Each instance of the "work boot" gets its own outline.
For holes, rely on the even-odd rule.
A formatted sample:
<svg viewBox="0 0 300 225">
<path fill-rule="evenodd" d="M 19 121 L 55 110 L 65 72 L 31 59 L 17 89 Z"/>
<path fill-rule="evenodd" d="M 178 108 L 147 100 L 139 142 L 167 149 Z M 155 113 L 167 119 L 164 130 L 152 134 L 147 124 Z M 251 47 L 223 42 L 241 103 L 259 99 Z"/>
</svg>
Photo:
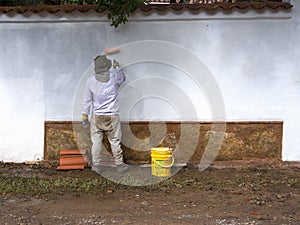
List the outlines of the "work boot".
<svg viewBox="0 0 300 225">
<path fill-rule="evenodd" d="M 91 170 L 95 172 L 100 173 L 102 170 L 103 172 L 103 167 L 98 165 L 96 166 L 92 166 Z"/>
<path fill-rule="evenodd" d="M 123 164 L 117 165 L 117 172 L 123 173 L 127 171 L 129 169 L 129 165 L 128 165 L 124 163 Z"/>
</svg>

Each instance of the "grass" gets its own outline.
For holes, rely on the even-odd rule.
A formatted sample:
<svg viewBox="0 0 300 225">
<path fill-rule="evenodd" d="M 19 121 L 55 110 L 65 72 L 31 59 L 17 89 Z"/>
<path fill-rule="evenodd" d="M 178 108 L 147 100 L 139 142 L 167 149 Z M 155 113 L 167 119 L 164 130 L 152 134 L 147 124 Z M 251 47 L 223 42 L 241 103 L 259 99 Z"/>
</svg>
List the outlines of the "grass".
<svg viewBox="0 0 300 225">
<path fill-rule="evenodd" d="M 31 196 L 39 195 L 60 194 L 67 191 L 74 193 L 93 193 L 105 190 L 109 188 L 116 188 L 114 183 L 100 177 L 95 179 L 85 180 L 77 178 L 68 177 L 52 178 L 21 177 L 17 176 L 12 177 L 1 173 L 0 178 L 0 192 L 3 195 L 9 194 L 12 195 L 16 194 L 23 195 L 33 195 Z"/>
<path fill-rule="evenodd" d="M 238 189 L 246 189 L 256 192 L 263 189 L 280 187 L 291 188 L 300 188 L 300 175 L 299 171 L 279 170 L 274 169 L 263 171 L 253 171 L 245 169 L 240 171 L 230 170 L 217 170 L 201 172 L 197 171 L 183 171 L 167 179 L 163 179 L 161 182 L 146 186 L 128 186 L 116 183 L 89 171 L 77 172 L 54 172 L 54 175 L 46 175 L 49 171 L 39 168 L 32 169 L 33 173 L 28 172 L 21 167 L 14 171 L 14 167 L 10 168 L 2 166 L 0 172 L 0 195 L 4 196 L 9 195 L 22 195 L 54 197 L 67 192 L 77 195 L 84 194 L 91 194 L 100 193 L 109 189 L 139 189 L 145 191 L 153 191 L 168 192 L 175 188 L 193 188 L 218 191 Z M 128 184 L 136 184 L 137 181 L 130 177 L 126 177 Z"/>
</svg>

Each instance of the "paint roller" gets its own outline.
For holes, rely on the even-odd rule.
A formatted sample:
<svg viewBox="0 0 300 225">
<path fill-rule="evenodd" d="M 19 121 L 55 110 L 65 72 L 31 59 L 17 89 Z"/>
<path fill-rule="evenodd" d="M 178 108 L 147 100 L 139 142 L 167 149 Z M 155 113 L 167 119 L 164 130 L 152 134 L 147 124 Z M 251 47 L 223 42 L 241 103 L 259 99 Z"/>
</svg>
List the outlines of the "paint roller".
<svg viewBox="0 0 300 225">
<path fill-rule="evenodd" d="M 107 49 L 104 51 L 105 55 L 109 55 L 116 54 L 120 52 L 120 49 L 116 47 L 114 48 Z"/>
</svg>

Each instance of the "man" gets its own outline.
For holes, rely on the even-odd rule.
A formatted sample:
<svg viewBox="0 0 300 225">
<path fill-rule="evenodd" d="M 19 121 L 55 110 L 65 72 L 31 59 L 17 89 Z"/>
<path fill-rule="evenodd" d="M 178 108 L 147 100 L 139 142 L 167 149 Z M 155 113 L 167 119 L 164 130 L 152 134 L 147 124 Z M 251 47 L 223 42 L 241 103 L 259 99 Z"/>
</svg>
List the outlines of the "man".
<svg viewBox="0 0 300 225">
<path fill-rule="evenodd" d="M 111 60 L 106 57 L 106 55 L 99 55 L 94 60 L 94 72 L 93 76 L 89 77 L 87 81 L 83 96 L 82 116 L 83 126 L 87 125 L 90 108 L 92 112 L 91 119 L 92 160 L 92 170 L 98 172 L 101 170 L 100 165 L 100 154 L 105 148 L 102 143 L 104 132 L 106 134 L 110 144 L 115 162 L 117 166 L 117 171 L 122 172 L 128 169 L 128 165 L 124 164 L 123 159 L 123 154 L 120 143 L 121 141 L 121 129 L 119 111 L 118 95 L 120 86 L 125 80 L 125 75 L 122 69 L 119 68 L 119 63 L 114 59 L 113 64 L 114 72 L 110 71 L 112 64 Z"/>
</svg>

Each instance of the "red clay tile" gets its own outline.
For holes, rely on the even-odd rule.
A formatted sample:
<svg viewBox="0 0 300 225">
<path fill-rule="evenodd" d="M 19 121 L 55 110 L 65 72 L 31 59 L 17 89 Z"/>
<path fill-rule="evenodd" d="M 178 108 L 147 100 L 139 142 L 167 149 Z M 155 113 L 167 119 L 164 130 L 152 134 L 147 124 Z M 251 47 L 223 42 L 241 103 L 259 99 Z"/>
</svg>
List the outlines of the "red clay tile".
<svg viewBox="0 0 300 225">
<path fill-rule="evenodd" d="M 82 165 L 87 166 L 88 159 L 86 158 L 88 157 L 82 156 L 73 156 L 69 157 L 61 157 L 60 160 L 60 165 Z"/>
<path fill-rule="evenodd" d="M 61 165 L 63 166 L 59 166 L 58 165 L 57 170 L 65 170 L 78 169 L 83 170 L 84 169 L 84 165 Z"/>
<path fill-rule="evenodd" d="M 86 150 L 60 150 L 60 155 L 84 155 L 86 154 Z"/>
</svg>

